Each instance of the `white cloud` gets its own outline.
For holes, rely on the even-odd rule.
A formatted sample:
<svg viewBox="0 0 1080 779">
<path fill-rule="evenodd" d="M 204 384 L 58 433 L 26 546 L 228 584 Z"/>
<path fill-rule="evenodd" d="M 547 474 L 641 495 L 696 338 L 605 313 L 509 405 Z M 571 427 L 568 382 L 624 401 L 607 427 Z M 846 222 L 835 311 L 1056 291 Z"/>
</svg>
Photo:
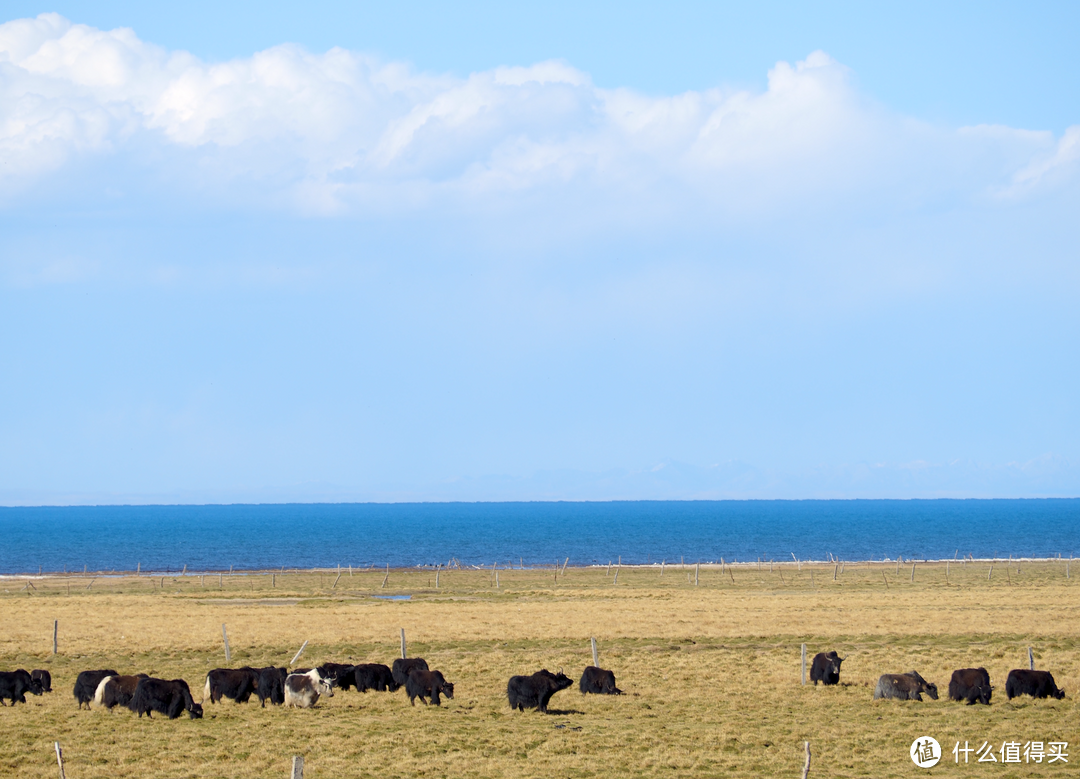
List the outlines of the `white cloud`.
<svg viewBox="0 0 1080 779">
<path fill-rule="evenodd" d="M 1060 179 L 1074 174 L 1080 159 L 1080 125 L 1075 125 L 1068 128 L 1052 149 L 1052 153 L 1036 159 L 1015 174 L 1009 191 L 1013 194 L 1021 194 L 1049 179 Z"/>
<path fill-rule="evenodd" d="M 318 212 L 411 209 L 434 198 L 486 202 L 510 193 L 576 182 L 616 197 L 659 206 L 656 184 L 690 202 L 702 202 L 737 212 L 845 195 L 859 199 L 891 187 L 896 198 L 941 189 L 972 195 L 996 186 L 1033 188 L 1052 174 L 1073 171 L 1080 149 L 1078 127 L 1056 142 L 1045 134 L 935 128 L 894 114 L 866 99 L 853 87 L 847 69 L 820 51 L 793 65 L 782 61 L 770 71 L 765 92 L 711 90 L 659 97 L 595 87 L 587 75 L 562 62 L 495 68 L 463 79 L 415 73 L 407 67 L 336 48 L 318 55 L 287 44 L 224 63 L 206 63 L 185 52 L 170 52 L 144 42 L 130 29 L 103 31 L 45 14 L 0 25 L 0 198 L 14 193 L 81 157 L 150 149 L 164 180 L 236 201 L 235 184 L 245 197 Z"/>
</svg>

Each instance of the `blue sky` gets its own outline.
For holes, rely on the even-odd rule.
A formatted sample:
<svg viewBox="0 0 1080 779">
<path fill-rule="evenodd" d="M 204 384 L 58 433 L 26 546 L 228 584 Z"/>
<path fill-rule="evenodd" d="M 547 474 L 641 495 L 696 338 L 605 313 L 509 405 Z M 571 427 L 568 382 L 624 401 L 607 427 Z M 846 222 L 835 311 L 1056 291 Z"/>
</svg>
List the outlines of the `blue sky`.
<svg viewBox="0 0 1080 779">
<path fill-rule="evenodd" d="M 535 4 L 306 4 L 303 11 L 254 3 L 187 3 L 181 11 L 123 2 L 37 4 L 6 3 L 0 46 L 0 503 L 617 498 L 1038 496 L 1080 494 L 1077 340 L 1080 281 L 1080 91 L 1074 57 L 1075 4 L 832 4 L 809 11 L 796 4 Z"/>
</svg>

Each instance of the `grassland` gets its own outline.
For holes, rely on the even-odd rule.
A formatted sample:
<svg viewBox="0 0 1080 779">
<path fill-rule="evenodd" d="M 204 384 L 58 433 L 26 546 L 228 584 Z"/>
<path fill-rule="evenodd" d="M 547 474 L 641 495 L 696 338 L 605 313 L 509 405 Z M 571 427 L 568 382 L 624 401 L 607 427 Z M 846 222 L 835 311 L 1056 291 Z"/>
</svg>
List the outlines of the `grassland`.
<svg viewBox="0 0 1080 779">
<path fill-rule="evenodd" d="M 933 735 L 948 752 L 934 772 L 1003 777 L 1072 775 L 1080 759 L 1077 695 L 1080 691 L 1080 599 L 1063 561 L 999 563 L 988 581 L 989 563 L 950 564 L 922 564 L 897 571 L 892 564 L 816 565 L 702 567 L 698 585 L 692 584 L 693 567 L 627 568 L 571 568 L 556 579 L 554 570 L 500 570 L 497 589 L 490 571 L 443 571 L 436 590 L 434 572 L 407 570 L 384 571 L 267 573 L 217 577 L 54 577 L 0 580 L 0 669 L 48 668 L 56 691 L 0 711 L 0 776 L 56 777 L 54 740 L 64 747 L 68 779 L 135 777 L 287 777 L 292 755 L 305 755 L 307 777 L 607 777 L 800 776 L 805 740 L 813 750 L 812 777 L 896 777 L 921 773 L 907 757 L 915 737 Z M 70 690 L 78 670 L 101 667 L 188 680 L 199 699 L 206 670 L 224 665 L 221 624 L 227 624 L 234 666 L 284 664 L 308 640 L 300 665 L 334 661 L 390 663 L 399 652 L 399 629 L 407 630 L 409 656 L 423 656 L 456 684 L 457 697 L 441 708 L 409 706 L 404 693 L 339 693 L 310 711 L 207 702 L 205 720 L 140 720 L 128 711 L 78 711 Z M 549 715 L 510 712 L 504 695 L 507 677 L 545 667 L 577 677 L 590 661 L 589 636 L 599 639 L 601 665 L 614 670 L 625 696 L 582 696 L 574 689 L 555 695 Z M 951 750 L 955 741 L 1000 745 L 1005 740 L 1069 741 L 1070 765 L 954 765 Z M 1004 700 L 1004 678 L 1010 668 L 1027 667 L 1027 646 L 1034 647 L 1036 667 L 1050 670 L 1069 695 L 1064 701 Z M 877 676 L 914 669 L 942 688 L 941 701 L 872 702 Z M 952 669 L 982 665 L 997 687 L 991 707 L 967 707 L 944 699 Z M 834 648 L 846 657 L 840 687 L 826 688 L 800 684 L 800 644 L 811 653 Z M 59 620 L 59 654 L 51 654 L 53 620 Z M 411 594 L 409 602 L 375 599 L 387 594 Z"/>
</svg>

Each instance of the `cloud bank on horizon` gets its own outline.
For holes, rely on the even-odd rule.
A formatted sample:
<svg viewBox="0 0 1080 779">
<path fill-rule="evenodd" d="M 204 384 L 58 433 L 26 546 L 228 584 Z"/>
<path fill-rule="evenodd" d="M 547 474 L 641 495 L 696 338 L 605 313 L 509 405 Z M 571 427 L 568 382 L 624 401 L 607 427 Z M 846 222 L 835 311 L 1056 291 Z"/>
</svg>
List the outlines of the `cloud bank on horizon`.
<svg viewBox="0 0 1080 779">
<path fill-rule="evenodd" d="M 414 72 L 406 63 L 384 63 L 361 53 L 335 49 L 317 55 L 286 44 L 227 62 L 208 63 L 182 51 L 169 52 L 141 40 L 131 29 L 99 30 L 50 14 L 0 24 L 0 54 L 5 98 L 0 113 L 0 195 L 8 203 L 89 157 L 128 155 L 179 193 L 232 205 L 286 209 L 309 214 L 394 213 L 454 204 L 480 210 L 527 193 L 582 188 L 640 207 L 658 206 L 672 197 L 740 216 L 781 212 L 807 204 L 868 197 L 908 208 L 948 193 L 961 198 L 1021 198 L 1075 176 L 1080 154 L 1080 124 L 1062 134 L 996 126 L 943 128 L 895 114 L 857 92 L 845 67 L 819 50 L 798 63 L 777 62 L 762 94 L 721 88 L 661 97 L 593 86 L 588 75 L 561 61 L 502 67 L 461 78 Z"/>
<path fill-rule="evenodd" d="M 288 43 L 219 63 L 155 46 L 128 28 L 101 30 L 50 13 L 0 24 L 0 332 L 0 362 L 0 503 L 203 500 L 1021 496 L 1080 494 L 1080 413 L 1075 333 L 1080 331 L 1080 123 L 1059 132 L 995 125 L 947 126 L 897 112 L 861 90 L 855 74 L 823 50 L 771 67 L 763 90 L 717 87 L 668 95 L 597 86 L 568 61 L 511 64 L 458 77 L 339 48 L 316 54 Z"/>
</svg>

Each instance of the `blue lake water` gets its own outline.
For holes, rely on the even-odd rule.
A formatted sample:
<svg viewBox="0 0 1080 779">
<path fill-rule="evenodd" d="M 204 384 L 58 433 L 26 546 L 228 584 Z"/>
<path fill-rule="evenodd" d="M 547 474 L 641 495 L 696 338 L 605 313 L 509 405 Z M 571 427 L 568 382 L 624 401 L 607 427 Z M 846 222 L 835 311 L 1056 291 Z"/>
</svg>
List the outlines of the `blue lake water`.
<svg viewBox="0 0 1080 779">
<path fill-rule="evenodd" d="M 733 561 L 764 559 L 826 559 L 830 554 L 845 560 L 896 558 L 935 559 L 971 554 L 976 558 L 998 556 L 1069 557 L 1080 553 L 1080 499 L 1037 500 L 669 501 L 574 503 L 318 504 L 0 508 L 0 574 L 79 570 L 134 570 L 140 563 L 143 571 L 257 569 L 346 565 L 405 566 L 445 564 L 453 557 L 463 565 L 550 565 L 569 557 L 572 565 L 601 564 L 621 557 L 624 563 Z"/>
</svg>

